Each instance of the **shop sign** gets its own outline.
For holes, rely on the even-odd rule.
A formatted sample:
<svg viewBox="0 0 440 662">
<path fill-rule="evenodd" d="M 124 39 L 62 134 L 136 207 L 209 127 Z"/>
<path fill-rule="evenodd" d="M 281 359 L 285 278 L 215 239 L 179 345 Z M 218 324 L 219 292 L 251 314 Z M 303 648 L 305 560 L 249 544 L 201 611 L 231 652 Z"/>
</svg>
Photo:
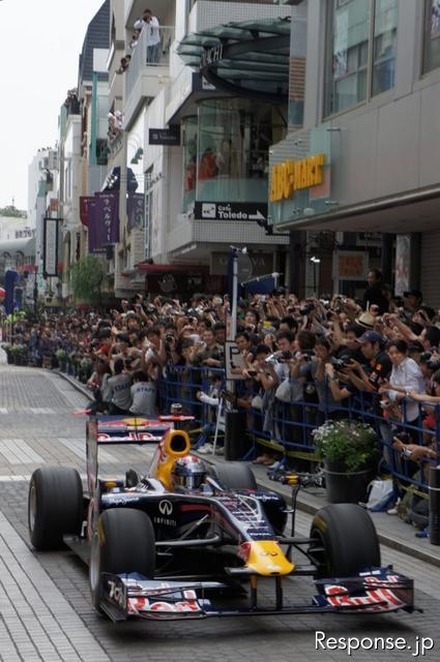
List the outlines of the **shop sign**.
<svg viewBox="0 0 440 662">
<path fill-rule="evenodd" d="M 323 167 L 325 164 L 325 153 L 319 153 L 300 160 L 289 160 L 273 166 L 271 173 L 270 202 L 276 202 L 293 197 L 295 191 L 306 189 L 323 184 Z"/>
<path fill-rule="evenodd" d="M 214 202 L 204 202 L 196 201 L 194 204 L 194 214 L 195 218 L 205 220 L 221 220 L 232 221 L 237 220 L 263 222 L 267 219 L 267 203 L 236 203 Z"/>
</svg>

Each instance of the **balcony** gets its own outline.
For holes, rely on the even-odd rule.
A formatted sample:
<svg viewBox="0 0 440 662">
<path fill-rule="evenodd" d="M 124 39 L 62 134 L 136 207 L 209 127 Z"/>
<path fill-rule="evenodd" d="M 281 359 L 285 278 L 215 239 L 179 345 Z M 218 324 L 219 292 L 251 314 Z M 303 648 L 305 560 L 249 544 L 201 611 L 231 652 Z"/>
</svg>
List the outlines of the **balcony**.
<svg viewBox="0 0 440 662">
<path fill-rule="evenodd" d="M 127 71 L 123 74 L 125 79 L 125 128 L 129 128 L 144 100 L 153 98 L 157 95 L 164 84 L 168 83 L 170 54 L 171 46 L 174 40 L 175 26 L 160 26 L 159 31 L 160 42 L 150 46 L 151 36 L 147 30 L 143 29 L 132 52 L 132 56 Z"/>
</svg>

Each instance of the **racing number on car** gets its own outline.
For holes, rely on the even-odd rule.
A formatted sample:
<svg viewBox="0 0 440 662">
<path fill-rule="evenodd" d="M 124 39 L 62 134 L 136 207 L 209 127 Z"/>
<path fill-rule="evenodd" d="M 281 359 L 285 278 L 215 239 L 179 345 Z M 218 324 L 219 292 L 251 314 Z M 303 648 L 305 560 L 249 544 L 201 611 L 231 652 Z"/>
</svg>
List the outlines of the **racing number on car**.
<svg viewBox="0 0 440 662">
<path fill-rule="evenodd" d="M 115 601 L 121 608 L 125 607 L 125 593 L 122 587 L 113 581 L 109 580 L 108 582 L 109 596 L 110 599 Z"/>
</svg>

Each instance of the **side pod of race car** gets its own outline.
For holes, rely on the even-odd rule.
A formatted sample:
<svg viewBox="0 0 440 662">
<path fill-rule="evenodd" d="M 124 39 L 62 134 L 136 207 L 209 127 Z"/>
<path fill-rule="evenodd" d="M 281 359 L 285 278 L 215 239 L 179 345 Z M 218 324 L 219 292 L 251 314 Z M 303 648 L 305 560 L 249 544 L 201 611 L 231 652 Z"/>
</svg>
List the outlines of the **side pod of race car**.
<svg viewBox="0 0 440 662">
<path fill-rule="evenodd" d="M 28 511 L 30 541 L 36 550 L 52 550 L 68 545 L 88 564 L 91 595 L 95 608 L 115 621 L 131 618 L 173 619 L 306 613 L 381 613 L 399 610 L 412 611 L 414 596 L 413 580 L 387 567 L 381 567 L 379 543 L 373 523 L 367 511 L 354 504 L 335 504 L 324 507 L 314 516 L 308 538 L 285 533 L 288 510 L 284 498 L 275 492 L 259 489 L 250 467 L 244 463 L 229 462 L 213 467 L 192 453 L 187 433 L 162 420 L 100 416 L 88 420 L 86 441 L 87 487 L 85 491 L 78 472 L 73 468 L 43 467 L 36 470 L 30 479 Z M 111 444 L 140 445 L 157 443 L 157 447 L 148 470 L 143 475 L 125 466 L 119 476 L 99 477 L 99 447 Z M 308 600 L 291 600 L 296 576 L 311 576 L 315 587 Z"/>
</svg>

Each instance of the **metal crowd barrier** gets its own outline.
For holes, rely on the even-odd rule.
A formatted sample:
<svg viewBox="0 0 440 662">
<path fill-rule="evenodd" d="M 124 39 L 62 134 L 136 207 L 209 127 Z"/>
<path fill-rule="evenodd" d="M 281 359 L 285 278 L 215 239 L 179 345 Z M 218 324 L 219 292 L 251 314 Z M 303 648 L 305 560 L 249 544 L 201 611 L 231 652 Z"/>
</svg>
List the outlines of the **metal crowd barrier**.
<svg viewBox="0 0 440 662">
<path fill-rule="evenodd" d="M 247 409 L 245 434 L 249 439 L 249 449 L 241 459 L 251 459 L 258 449 L 270 450 L 286 461 L 286 466 L 299 460 L 307 460 L 313 463 L 318 461 L 313 443 L 312 430 L 329 418 L 361 419 L 375 428 L 377 432 L 380 458 L 378 469 L 378 474 L 389 475 L 405 490 L 411 489 L 427 499 L 427 471 L 416 471 L 419 467 L 392 448 L 393 437 L 409 434 L 413 443 L 426 444 L 433 436 L 437 441 L 437 449 L 440 449 L 440 405 L 435 406 L 431 419 L 435 425 L 429 429 L 424 425 L 423 408 L 419 407 L 418 420 L 407 423 L 404 411 L 403 420 L 385 418 L 380 406 L 378 395 L 359 392 L 339 404 L 327 402 L 320 403 L 313 397 L 305 396 L 305 400 L 288 403 L 280 402 L 273 397 L 266 402 L 263 410 L 254 408 Z M 201 403 L 196 394 L 200 391 L 209 392 L 213 377 L 218 376 L 221 380 L 220 391 L 226 386 L 224 370 L 186 366 L 167 366 L 159 385 L 159 407 L 161 412 L 169 412 L 172 402 L 182 403 L 184 413 L 194 416 L 193 431 L 193 442 L 198 445 L 206 440 L 206 430 L 211 429 L 215 413 L 211 406 Z M 231 403 L 225 407 L 235 409 L 233 399 Z"/>
</svg>

